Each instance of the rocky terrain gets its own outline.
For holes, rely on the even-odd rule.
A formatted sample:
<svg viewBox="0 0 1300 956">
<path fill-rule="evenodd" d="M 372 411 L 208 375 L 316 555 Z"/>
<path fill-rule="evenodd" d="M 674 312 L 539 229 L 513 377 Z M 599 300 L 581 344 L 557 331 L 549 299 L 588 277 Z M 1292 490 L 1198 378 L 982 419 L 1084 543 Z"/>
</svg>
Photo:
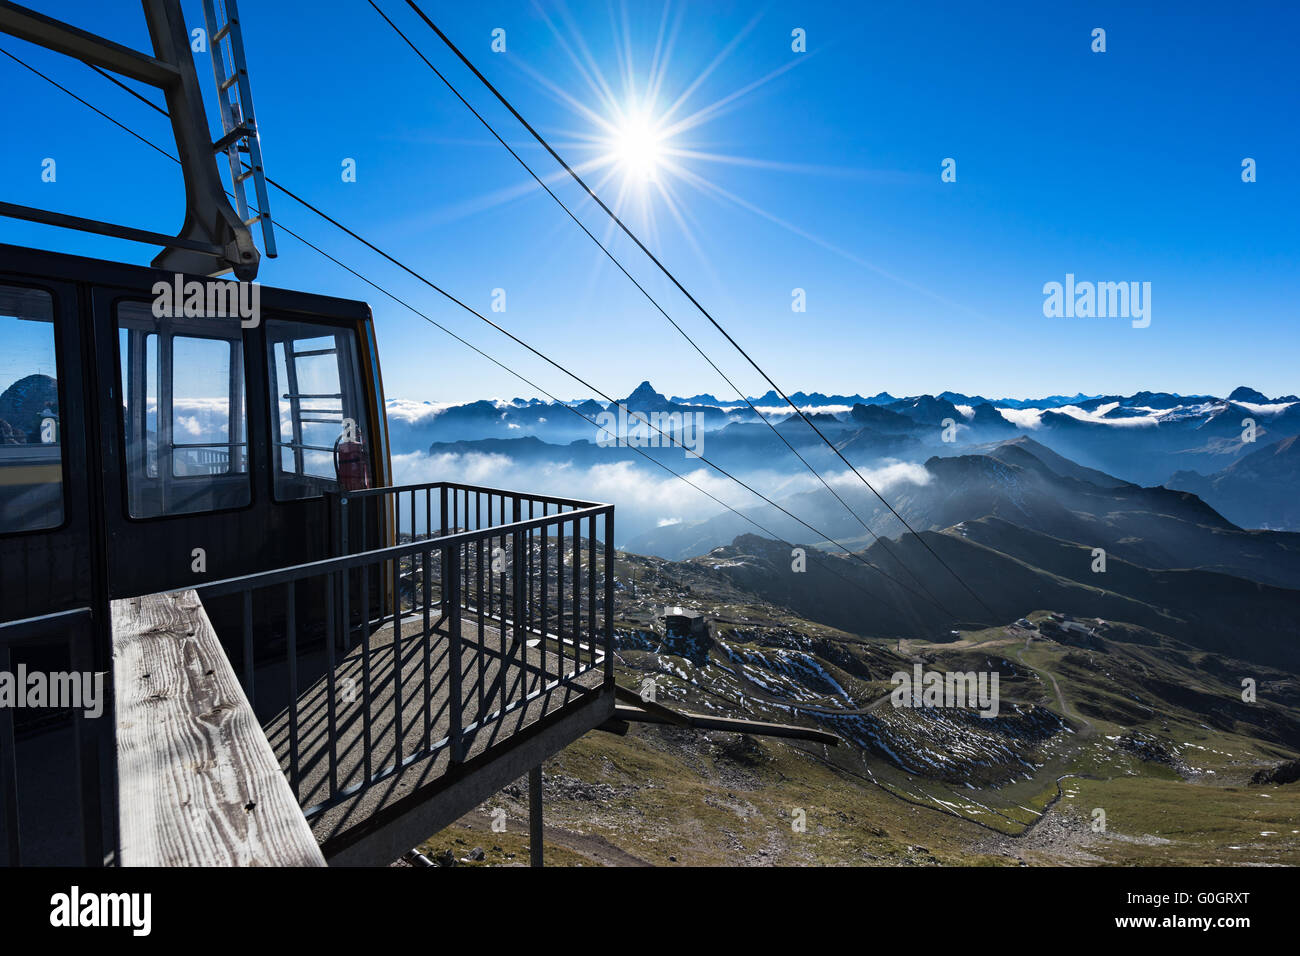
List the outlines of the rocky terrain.
<svg viewBox="0 0 1300 956">
<path fill-rule="evenodd" d="M 636 691 L 652 685 L 657 702 L 683 710 L 821 727 L 841 736 L 840 746 L 655 725 L 634 725 L 625 737 L 596 730 L 546 764 L 547 861 L 551 865 L 1042 864 L 1300 864 L 1300 791 L 1278 767 L 1300 753 L 1300 684 L 1287 672 L 1206 652 L 1140 626 L 1093 619 L 1081 638 L 1063 613 L 1039 608 L 1017 623 L 958 633 L 943 642 L 861 636 L 809 620 L 737 587 L 728 573 L 704 560 L 681 563 L 621 554 L 618 680 Z M 462 865 L 522 864 L 527 858 L 527 790 L 523 780 L 424 845 L 428 856 Z M 999 717 L 983 719 L 971 710 L 895 708 L 890 677 L 918 663 L 928 670 L 998 672 L 1001 701 Z M 708 614 L 709 637 L 692 641 L 665 632 L 657 617 L 665 604 L 691 606 Z M 1242 701 L 1243 676 L 1256 680 L 1257 700 Z M 505 832 L 491 831 L 492 812 L 504 810 Z"/>
</svg>

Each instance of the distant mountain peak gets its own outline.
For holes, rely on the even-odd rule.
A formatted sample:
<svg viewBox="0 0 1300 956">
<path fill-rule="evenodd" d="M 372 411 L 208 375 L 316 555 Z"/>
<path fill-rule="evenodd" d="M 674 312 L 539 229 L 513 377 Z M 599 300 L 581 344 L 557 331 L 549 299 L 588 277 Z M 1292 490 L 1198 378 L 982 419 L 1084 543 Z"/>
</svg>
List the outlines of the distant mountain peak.
<svg viewBox="0 0 1300 956">
<path fill-rule="evenodd" d="M 646 402 L 667 403 L 667 398 L 662 394 L 657 392 L 649 381 L 647 380 L 640 383 L 624 401 L 629 403 L 634 402 L 642 403 Z"/>
<path fill-rule="evenodd" d="M 622 400 L 621 404 L 631 411 L 646 413 L 650 412 L 669 411 L 683 407 L 669 400 L 666 396 L 656 390 L 649 381 L 643 381 L 632 393 Z"/>
<path fill-rule="evenodd" d="M 689 397 L 678 396 L 669 397 L 669 401 L 675 404 L 694 405 L 709 405 L 717 407 L 726 404 L 711 393 L 702 393 Z"/>
<path fill-rule="evenodd" d="M 1266 404 L 1270 403 L 1270 399 L 1259 391 L 1245 386 L 1240 386 L 1232 391 L 1228 397 L 1228 401 L 1235 402 L 1247 402 L 1257 404 Z"/>
</svg>

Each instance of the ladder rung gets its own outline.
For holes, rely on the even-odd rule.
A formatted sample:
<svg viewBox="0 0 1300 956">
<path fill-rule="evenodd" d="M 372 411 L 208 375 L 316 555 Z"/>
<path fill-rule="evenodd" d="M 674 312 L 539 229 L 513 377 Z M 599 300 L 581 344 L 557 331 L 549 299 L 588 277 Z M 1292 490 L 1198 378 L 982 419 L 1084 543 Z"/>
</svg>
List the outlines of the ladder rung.
<svg viewBox="0 0 1300 956">
<path fill-rule="evenodd" d="M 256 174 L 254 168 L 250 168 L 239 175 L 236 179 L 236 183 L 241 183 Z"/>
<path fill-rule="evenodd" d="M 237 70 L 233 73 L 221 83 L 219 87 L 220 91 L 224 93 L 226 91 L 238 80 L 238 72 Z"/>
<path fill-rule="evenodd" d="M 249 219 L 245 220 L 244 223 L 246 226 L 250 226 L 260 221 L 262 217 L 260 214 L 258 214 Z"/>
<path fill-rule="evenodd" d="M 230 33 L 235 21 L 230 21 L 223 26 L 215 33 L 211 39 L 211 45 L 215 46 Z"/>
<path fill-rule="evenodd" d="M 213 152 L 222 152 L 246 136 L 255 135 L 255 130 L 249 127 L 244 121 L 232 128 L 219 139 L 213 143 Z"/>
</svg>

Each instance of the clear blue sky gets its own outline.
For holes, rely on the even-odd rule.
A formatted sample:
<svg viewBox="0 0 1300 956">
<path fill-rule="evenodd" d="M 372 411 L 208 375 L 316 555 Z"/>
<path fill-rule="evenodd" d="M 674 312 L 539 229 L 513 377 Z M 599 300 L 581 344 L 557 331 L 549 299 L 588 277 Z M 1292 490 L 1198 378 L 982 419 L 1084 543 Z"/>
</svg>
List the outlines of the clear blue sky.
<svg viewBox="0 0 1300 956">
<path fill-rule="evenodd" d="M 618 166 L 602 191 L 612 202 L 630 177 L 628 217 L 690 288 L 787 389 L 906 394 L 949 389 L 992 396 L 1149 390 L 1223 393 L 1243 383 L 1273 394 L 1300 391 L 1296 263 L 1300 261 L 1296 4 L 978 3 L 859 5 L 796 2 L 673 4 L 643 3 L 428 2 L 428 11 L 535 125 L 577 163 L 603 155 L 584 140 L 599 130 L 559 92 L 601 116 L 610 111 L 584 73 L 599 73 L 620 105 L 649 84 L 659 36 L 673 36 L 652 118 L 688 93 L 674 120 L 722 104 L 665 143 L 684 174 L 659 166 L 687 228 L 657 193 Z M 597 251 L 362 0 L 305 4 L 244 1 L 241 7 L 268 172 L 483 311 L 503 287 L 508 311 L 492 317 L 567 361 L 609 393 L 623 396 L 645 378 L 667 393 L 728 392 L 725 385 Z M 0 161 L 5 199 L 173 232 L 183 209 L 176 167 L 2 57 L 8 137 Z M 260 280 L 371 301 L 389 396 L 444 401 L 531 394 L 524 386 L 286 236 Z M 281 196 L 272 197 L 276 216 L 564 398 L 583 390 Z M 1134 330 L 1125 319 L 1045 319 L 1042 286 L 1071 272 L 1080 279 L 1151 282 L 1152 325 Z M 158 142 L 170 137 L 164 120 L 80 64 L 3 37 L 1 43 Z M 537 169 L 552 174 L 554 165 L 401 2 L 380 3 Z M 624 240 L 613 249 L 751 395 L 766 387 Z M 148 41 L 135 0 L 28 0 L 33 7 L 142 48 Z M 0 219 L 2 241 L 144 263 L 154 252 L 145 247 Z M 606 223 L 568 181 L 554 187 L 602 237 Z M 1258 183 L 1241 182 L 1242 158 L 1258 160 Z M 42 158 L 57 159 L 57 183 L 40 182 Z M 957 159 L 957 183 L 939 181 L 944 157 Z M 1107 52 L 1090 52 L 1092 28 L 1107 30 Z M 806 30 L 808 53 L 791 52 L 791 29 Z M 790 311 L 793 288 L 806 289 L 807 313 Z M 344 157 L 357 160 L 357 183 L 340 179 Z M 506 30 L 506 53 L 490 52 L 494 28 Z M 185 0 L 187 18 L 201 25 L 201 4 Z M 199 57 L 206 94 L 211 84 L 208 59 Z"/>
</svg>

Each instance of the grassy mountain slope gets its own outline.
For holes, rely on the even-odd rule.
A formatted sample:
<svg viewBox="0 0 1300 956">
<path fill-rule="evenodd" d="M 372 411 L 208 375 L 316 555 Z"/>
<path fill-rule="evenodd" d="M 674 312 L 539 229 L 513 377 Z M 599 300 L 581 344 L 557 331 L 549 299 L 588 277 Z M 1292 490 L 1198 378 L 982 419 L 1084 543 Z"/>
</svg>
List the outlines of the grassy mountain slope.
<svg viewBox="0 0 1300 956">
<path fill-rule="evenodd" d="M 623 737 L 594 731 L 546 764 L 547 860 L 551 865 L 923 865 L 1300 863 L 1300 787 L 1249 785 L 1253 772 L 1293 758 L 1300 749 L 1300 687 L 1284 672 L 1206 652 L 1142 627 L 1112 623 L 1085 647 L 1055 639 L 1045 611 L 1033 612 L 1030 629 L 1005 625 L 966 633 L 948 643 L 881 641 L 829 628 L 738 589 L 725 575 L 700 566 L 625 555 L 620 566 L 627 612 L 620 624 L 619 681 L 633 689 L 652 679 L 659 702 L 682 709 L 821 726 L 843 734 L 842 747 L 640 724 Z M 995 667 L 1001 675 L 1001 718 L 991 721 L 960 713 L 892 708 L 889 675 L 918 661 L 935 670 Z M 521 781 L 425 844 L 426 853 L 464 858 L 472 845 L 485 848 L 485 864 L 517 864 L 527 857 L 527 788 Z M 645 624 L 662 600 L 691 603 L 710 612 L 714 629 L 705 647 L 688 647 Z M 1258 702 L 1241 701 L 1241 677 L 1257 680 Z M 506 833 L 490 832 L 490 811 L 505 810 Z M 1097 808 L 1105 812 L 1105 829 L 1095 829 Z M 826 709 L 866 713 L 827 715 Z"/>
</svg>

